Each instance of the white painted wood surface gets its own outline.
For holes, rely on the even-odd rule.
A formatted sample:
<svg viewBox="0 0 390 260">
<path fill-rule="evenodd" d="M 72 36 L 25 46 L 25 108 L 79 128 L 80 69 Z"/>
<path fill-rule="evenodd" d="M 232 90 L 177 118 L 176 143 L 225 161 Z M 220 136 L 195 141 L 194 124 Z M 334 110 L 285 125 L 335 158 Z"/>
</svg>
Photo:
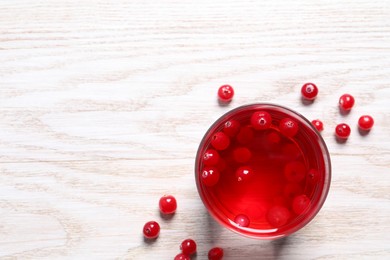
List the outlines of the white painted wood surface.
<svg viewBox="0 0 390 260">
<path fill-rule="evenodd" d="M 179 243 L 190 236 L 198 242 L 198 255 L 192 259 L 206 259 L 207 250 L 218 245 L 225 249 L 226 259 L 390 259 L 390 1 L 279 1 L 189 1 L 146 1 L 40 0 L 36 1 L 4 0 L 0 2 L 0 259 L 172 259 L 179 251 Z M 207 214 L 197 194 L 193 173 L 193 166 L 197 147 L 204 133 L 215 119 L 232 108 L 254 102 L 273 102 L 295 109 L 310 119 L 319 118 L 325 122 L 324 137 L 331 153 L 333 165 L 333 179 L 329 196 L 322 210 L 312 223 L 287 239 L 275 241 L 259 241 L 238 236 L 217 225 Z M 169 192 L 177 197 L 179 205 L 177 213 L 170 221 L 160 217 L 157 204 L 159 196 Z M 313 105 L 305 106 L 300 101 L 300 86 L 309 80 L 318 84 L 321 93 Z M 160 237 L 154 243 L 146 243 L 142 236 L 142 225 L 152 219 L 159 221 L 162 228 Z M 227 107 L 218 106 L 216 89 L 225 82 L 236 88 L 235 100 Z M 356 106 L 349 115 L 340 115 L 337 105 L 338 97 L 347 91 L 356 97 Z M 339 144 L 334 140 L 333 129 L 338 122 L 348 122 L 352 128 L 352 135 L 346 144 Z M 360 136 L 355 125 L 361 114 L 372 114 L 375 119 L 375 127 L 367 136 Z"/>
</svg>

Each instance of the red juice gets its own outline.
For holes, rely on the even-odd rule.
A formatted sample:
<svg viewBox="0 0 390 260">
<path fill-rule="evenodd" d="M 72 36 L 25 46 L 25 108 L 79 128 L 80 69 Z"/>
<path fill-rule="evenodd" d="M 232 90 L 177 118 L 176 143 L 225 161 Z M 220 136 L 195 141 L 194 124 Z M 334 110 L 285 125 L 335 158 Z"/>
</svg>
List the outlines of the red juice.
<svg viewBox="0 0 390 260">
<path fill-rule="evenodd" d="M 224 115 L 214 123 L 205 135 L 198 149 L 195 168 L 196 182 L 200 196 L 207 209 L 216 220 L 224 226 L 240 234 L 250 237 L 264 239 L 273 239 L 286 236 L 298 230 L 304 226 L 317 214 L 325 200 L 329 189 L 331 173 L 330 158 L 325 143 L 317 131 L 307 119 L 292 110 L 280 106 L 268 104 L 255 104 L 237 108 Z"/>
</svg>

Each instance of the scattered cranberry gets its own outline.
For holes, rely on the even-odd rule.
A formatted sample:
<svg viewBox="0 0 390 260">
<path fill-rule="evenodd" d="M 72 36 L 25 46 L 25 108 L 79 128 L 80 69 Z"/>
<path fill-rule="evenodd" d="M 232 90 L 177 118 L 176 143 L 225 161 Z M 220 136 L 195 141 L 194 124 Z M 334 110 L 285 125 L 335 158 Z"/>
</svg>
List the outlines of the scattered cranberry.
<svg viewBox="0 0 390 260">
<path fill-rule="evenodd" d="M 229 137 L 233 137 L 237 135 L 240 129 L 240 123 L 236 120 L 227 120 L 224 125 L 223 132 L 229 136 Z"/>
<path fill-rule="evenodd" d="M 209 166 L 213 166 L 218 164 L 220 158 L 219 154 L 216 150 L 212 149 L 208 149 L 204 154 L 203 157 L 203 161 L 204 165 Z"/>
<path fill-rule="evenodd" d="M 373 127 L 374 123 L 374 119 L 370 116 L 368 115 L 364 115 L 359 118 L 358 123 L 359 128 L 363 130 L 369 130 Z"/>
<path fill-rule="evenodd" d="M 324 130 L 323 124 L 322 121 L 318 120 L 320 119 L 316 119 L 311 122 L 314 127 L 320 132 Z"/>
<path fill-rule="evenodd" d="M 158 223 L 155 221 L 150 221 L 146 223 L 143 228 L 143 233 L 145 237 L 146 238 L 150 239 L 154 239 L 158 237 L 160 231 L 160 227 Z"/>
<path fill-rule="evenodd" d="M 245 181 L 250 178 L 253 174 L 253 170 L 250 167 L 246 166 L 241 166 L 243 167 L 239 167 L 236 171 L 236 174 L 235 172 L 238 181 Z"/>
<path fill-rule="evenodd" d="M 276 132 L 272 132 L 268 134 L 267 133 L 266 139 L 269 145 L 270 144 L 274 144 L 272 145 L 279 144 L 281 140 L 281 139 L 280 135 Z"/>
<path fill-rule="evenodd" d="M 254 132 L 252 128 L 253 127 L 247 126 L 243 126 L 245 127 L 242 127 L 236 137 L 238 143 L 244 145 L 248 144 L 252 142 L 254 138 Z"/>
<path fill-rule="evenodd" d="M 181 243 L 180 248 L 182 251 L 182 253 L 189 256 L 195 253 L 196 251 L 197 246 L 195 241 L 191 239 L 186 239 Z"/>
<path fill-rule="evenodd" d="M 285 177 L 289 182 L 293 182 L 298 183 L 304 180 L 304 179 L 306 175 L 306 168 L 304 164 L 302 162 L 298 161 L 292 161 L 294 162 L 287 163 L 285 167 L 284 168 L 284 175 Z"/>
<path fill-rule="evenodd" d="M 351 132 L 351 131 L 350 127 L 346 124 L 345 123 L 341 123 L 336 126 L 335 131 L 336 136 L 341 139 L 347 139 L 349 136 Z"/>
<path fill-rule="evenodd" d="M 304 194 L 301 195 L 297 196 L 296 196 L 293 201 L 292 206 L 294 212 L 299 215 L 300 214 L 301 214 L 308 210 L 311 204 L 311 202 L 309 198 Z"/>
<path fill-rule="evenodd" d="M 208 259 L 211 260 L 222 260 L 224 253 L 223 249 L 219 247 L 215 247 L 211 249 L 210 249 L 208 253 Z"/>
<path fill-rule="evenodd" d="M 181 253 L 179 253 L 179 254 L 175 256 L 174 260 L 191 260 L 191 259 L 188 255 Z"/>
<path fill-rule="evenodd" d="M 251 151 L 248 148 L 244 147 L 237 147 L 233 152 L 233 156 L 235 161 L 240 163 L 244 163 L 249 161 L 251 159 L 252 155 Z"/>
<path fill-rule="evenodd" d="M 308 100 L 314 100 L 316 97 L 318 93 L 318 89 L 316 85 L 312 83 L 307 83 L 302 86 L 301 91 L 303 98 L 304 98 Z"/>
<path fill-rule="evenodd" d="M 266 217 L 269 224 L 274 227 L 280 227 L 286 224 L 291 215 L 289 211 L 286 207 L 280 206 L 273 206 L 268 212 Z"/>
<path fill-rule="evenodd" d="M 248 227 L 250 222 L 249 218 L 245 215 L 241 214 L 235 217 L 234 221 L 238 226 L 243 227 Z"/>
<path fill-rule="evenodd" d="M 214 134 L 211 140 L 211 144 L 215 149 L 220 150 L 225 150 L 230 144 L 230 140 L 228 136 L 225 133 L 221 132 L 216 132 L 218 133 Z"/>
<path fill-rule="evenodd" d="M 272 123 L 272 118 L 270 114 L 268 112 L 264 111 L 256 111 L 258 112 L 254 112 L 250 120 L 252 126 L 257 130 L 262 130 L 270 128 L 270 127 Z"/>
<path fill-rule="evenodd" d="M 354 106 L 355 101 L 353 96 L 349 94 L 344 94 L 340 97 L 339 102 L 340 108 L 347 111 L 352 109 L 351 108 Z"/>
<path fill-rule="evenodd" d="M 172 214 L 176 211 L 177 207 L 177 202 L 174 196 L 170 195 L 165 195 L 159 199 L 159 205 L 160 211 L 164 214 Z"/>
<path fill-rule="evenodd" d="M 213 167 L 205 167 L 202 172 L 201 178 L 203 183 L 207 186 L 213 186 L 218 183 L 220 175 L 219 171 L 217 168 Z"/>
<path fill-rule="evenodd" d="M 288 137 L 292 137 L 296 135 L 299 129 L 298 124 L 297 122 L 290 118 L 285 118 L 279 121 L 279 129 L 282 134 Z"/>
<path fill-rule="evenodd" d="M 232 99 L 234 95 L 234 90 L 232 86 L 228 85 L 224 85 L 220 87 L 218 91 L 218 96 L 221 101 L 226 102 L 230 102 Z"/>
</svg>

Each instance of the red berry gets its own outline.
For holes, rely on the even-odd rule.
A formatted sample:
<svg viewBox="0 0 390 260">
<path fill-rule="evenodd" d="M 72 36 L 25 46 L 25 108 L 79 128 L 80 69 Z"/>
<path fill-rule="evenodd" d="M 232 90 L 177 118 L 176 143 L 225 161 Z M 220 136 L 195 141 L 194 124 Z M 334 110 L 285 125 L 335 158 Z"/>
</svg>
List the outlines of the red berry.
<svg viewBox="0 0 390 260">
<path fill-rule="evenodd" d="M 224 102 L 228 102 L 231 101 L 234 95 L 234 90 L 232 86 L 228 85 L 224 85 L 220 87 L 218 91 L 218 96 L 220 100 Z"/>
<path fill-rule="evenodd" d="M 297 122 L 290 118 L 285 118 L 281 120 L 280 119 L 279 128 L 280 132 L 284 135 L 288 137 L 292 137 L 296 135 L 299 129 L 298 124 Z"/>
<path fill-rule="evenodd" d="M 252 155 L 251 151 L 248 148 L 244 147 L 237 147 L 233 152 L 233 156 L 235 161 L 240 163 L 244 163 L 249 161 L 251 159 Z"/>
<path fill-rule="evenodd" d="M 272 123 L 272 118 L 270 114 L 268 112 L 264 111 L 257 111 L 252 114 L 251 119 L 250 121 L 252 126 L 257 130 L 262 130 L 270 128 L 270 127 Z"/>
<path fill-rule="evenodd" d="M 358 123 L 359 128 L 361 128 L 363 130 L 369 130 L 373 127 L 374 123 L 374 119 L 370 116 L 368 115 L 364 115 L 359 118 Z"/>
<path fill-rule="evenodd" d="M 145 237 L 146 238 L 150 239 L 154 239 L 158 237 L 160 231 L 160 227 L 158 223 L 155 221 L 150 221 L 146 223 L 143 228 L 143 233 Z"/>
<path fill-rule="evenodd" d="M 281 140 L 281 139 L 280 135 L 276 132 L 272 132 L 268 134 L 267 133 L 266 140 L 268 143 L 268 144 L 272 145 L 279 144 Z"/>
<path fill-rule="evenodd" d="M 219 154 L 216 150 L 212 149 L 208 149 L 204 154 L 203 157 L 203 161 L 204 165 L 209 166 L 213 166 L 218 164 L 220 158 Z"/>
<path fill-rule="evenodd" d="M 218 132 L 214 134 L 211 139 L 211 144 L 215 149 L 220 150 L 225 150 L 230 144 L 230 140 L 228 136 L 224 133 L 222 132 Z"/>
<path fill-rule="evenodd" d="M 235 217 L 234 221 L 238 226 L 243 227 L 248 227 L 250 222 L 249 218 L 245 215 L 241 214 Z"/>
<path fill-rule="evenodd" d="M 174 196 L 170 195 L 165 195 L 161 197 L 159 201 L 159 206 L 161 213 L 166 214 L 172 214 L 176 211 L 177 207 L 177 202 Z"/>
<path fill-rule="evenodd" d="M 224 253 L 222 248 L 218 247 L 213 247 L 215 248 L 210 249 L 208 253 L 208 259 L 211 260 L 222 260 Z"/>
<path fill-rule="evenodd" d="M 291 200 L 296 196 L 303 193 L 303 187 L 297 183 L 290 182 L 292 183 L 289 183 L 284 187 L 283 194 L 288 200 Z"/>
<path fill-rule="evenodd" d="M 308 100 L 314 100 L 316 97 L 318 93 L 318 89 L 316 85 L 312 83 L 307 83 L 302 86 L 301 91 L 303 98 L 304 98 Z"/>
<path fill-rule="evenodd" d="M 189 256 L 195 253 L 196 251 L 197 246 L 195 241 L 191 239 L 186 239 L 181 243 L 180 248 L 182 251 L 182 253 Z"/>
<path fill-rule="evenodd" d="M 294 212 L 299 215 L 303 213 L 309 209 L 311 205 L 311 202 L 309 198 L 304 194 L 298 196 L 296 196 L 293 201 L 292 206 Z"/>
<path fill-rule="evenodd" d="M 191 259 L 188 255 L 181 253 L 179 253 L 179 254 L 175 256 L 174 260 L 191 260 Z"/>
<path fill-rule="evenodd" d="M 291 162 L 286 164 L 284 168 L 284 175 L 286 179 L 290 182 L 298 183 L 304 180 L 306 173 L 306 168 L 304 164 L 302 162 L 298 161 L 293 161 Z"/>
<path fill-rule="evenodd" d="M 250 178 L 253 174 L 253 169 L 247 166 L 242 166 L 237 169 L 235 174 L 238 181 L 245 181 Z"/>
<path fill-rule="evenodd" d="M 240 129 L 240 123 L 236 120 L 227 120 L 224 125 L 223 132 L 229 136 L 229 137 L 233 137 L 237 135 Z"/>
<path fill-rule="evenodd" d="M 320 119 L 316 119 L 311 122 L 314 127 L 320 132 L 324 130 L 323 124 L 322 121 L 318 120 Z"/>
<path fill-rule="evenodd" d="M 238 143 L 242 144 L 243 145 L 248 144 L 252 142 L 254 138 L 254 133 L 253 129 L 249 126 L 246 126 L 242 127 L 236 137 Z"/>
<path fill-rule="evenodd" d="M 220 175 L 219 171 L 217 168 L 213 167 L 205 167 L 202 171 L 201 178 L 204 185 L 209 186 L 213 186 L 218 183 Z"/>
<path fill-rule="evenodd" d="M 353 96 L 349 94 L 344 94 L 340 97 L 339 101 L 339 105 L 343 110 L 347 110 L 347 111 L 351 109 L 354 105 L 355 101 Z"/>
<path fill-rule="evenodd" d="M 280 227 L 286 224 L 289 219 L 291 214 L 287 208 L 282 206 L 273 206 L 268 212 L 266 217 L 269 224 L 274 227 Z"/>
<path fill-rule="evenodd" d="M 335 131 L 336 136 L 341 139 L 347 139 L 349 136 L 351 132 L 351 131 L 350 127 L 346 124 L 345 123 L 341 123 L 336 126 Z"/>
</svg>

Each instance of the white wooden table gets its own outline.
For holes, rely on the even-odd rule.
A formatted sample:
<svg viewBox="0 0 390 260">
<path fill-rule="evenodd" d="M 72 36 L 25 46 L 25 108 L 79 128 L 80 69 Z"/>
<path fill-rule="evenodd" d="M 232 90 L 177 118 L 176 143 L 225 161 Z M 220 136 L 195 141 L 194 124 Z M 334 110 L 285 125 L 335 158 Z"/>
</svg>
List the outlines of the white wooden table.
<svg viewBox="0 0 390 260">
<path fill-rule="evenodd" d="M 214 246 L 224 247 L 227 259 L 390 259 L 390 1 L 345 1 L 227 1 L 163 1 L 23 0 L 2 0 L 0 4 L 0 258 L 5 259 L 118 259 L 172 259 L 179 251 L 179 243 L 190 236 L 198 242 L 198 255 L 192 259 L 206 259 L 207 251 Z M 201 138 L 213 121 L 232 108 L 255 102 L 273 102 L 293 108 L 310 119 L 321 118 L 326 126 L 323 135 L 330 151 L 333 165 L 333 180 L 328 198 L 319 215 L 305 228 L 285 240 L 261 241 L 241 237 L 219 226 L 208 215 L 197 193 L 193 172 L 195 155 Z M 170 220 L 160 218 L 157 201 L 165 192 L 175 195 L 179 204 L 177 214 Z M 314 104 L 305 107 L 300 100 L 300 86 L 307 81 L 313 81 L 320 87 L 320 93 Z M 154 243 L 145 243 L 142 234 L 142 224 L 151 219 L 160 221 L 161 236 Z M 228 106 L 219 106 L 216 97 L 217 87 L 226 83 L 233 85 L 236 91 L 234 101 Z M 352 93 L 356 99 L 356 104 L 350 115 L 340 115 L 337 104 L 338 97 L 344 93 Z M 341 122 L 350 123 L 352 135 L 345 144 L 337 144 L 333 134 L 334 125 Z M 375 119 L 374 129 L 366 136 L 359 135 L 356 124 L 361 114 L 371 114 Z"/>
</svg>

